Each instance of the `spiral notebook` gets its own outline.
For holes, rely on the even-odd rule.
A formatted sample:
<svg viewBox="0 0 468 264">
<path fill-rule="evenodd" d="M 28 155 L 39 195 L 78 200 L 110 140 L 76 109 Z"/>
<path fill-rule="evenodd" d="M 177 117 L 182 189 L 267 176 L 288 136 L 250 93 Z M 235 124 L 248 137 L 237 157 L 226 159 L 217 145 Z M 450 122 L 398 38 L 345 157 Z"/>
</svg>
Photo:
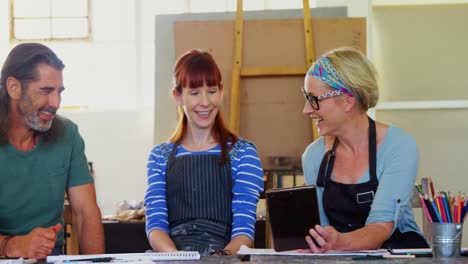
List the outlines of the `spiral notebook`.
<svg viewBox="0 0 468 264">
<path fill-rule="evenodd" d="M 130 262 L 151 262 L 155 261 L 178 260 L 199 260 L 200 256 L 199 252 L 195 251 L 178 251 L 174 252 L 163 252 L 141 253 L 112 254 L 81 255 L 70 255 L 48 256 L 47 259 L 47 263 L 72 262 L 88 262 L 97 263 L 110 262 L 114 263 L 123 262 L 127 263 Z"/>
</svg>

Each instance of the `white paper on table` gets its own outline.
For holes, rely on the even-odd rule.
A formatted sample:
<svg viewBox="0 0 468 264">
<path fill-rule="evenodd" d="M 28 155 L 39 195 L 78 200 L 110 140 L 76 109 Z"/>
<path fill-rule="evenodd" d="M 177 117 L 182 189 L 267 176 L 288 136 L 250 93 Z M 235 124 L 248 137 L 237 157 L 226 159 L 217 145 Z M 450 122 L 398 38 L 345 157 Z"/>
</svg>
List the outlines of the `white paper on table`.
<svg viewBox="0 0 468 264">
<path fill-rule="evenodd" d="M 416 254 L 414 255 L 421 254 L 430 254 L 432 253 L 432 249 L 430 248 L 408 248 L 406 249 L 393 249 L 391 250 L 393 254 Z M 464 253 L 468 253 L 468 248 L 461 248 L 461 252 Z"/>
<path fill-rule="evenodd" d="M 32 264 L 37 262 L 37 260 L 35 259 L 29 259 L 20 258 L 16 259 L 0 259 L 0 264 Z"/>
<path fill-rule="evenodd" d="M 391 254 L 386 249 L 370 250 L 348 251 L 328 251 L 325 253 L 300 253 L 295 250 L 278 252 L 273 249 L 262 249 L 250 248 L 244 245 L 243 244 L 237 254 L 242 255 L 272 255 L 295 256 L 362 256 L 373 255 L 378 256 L 387 255 Z"/>
</svg>

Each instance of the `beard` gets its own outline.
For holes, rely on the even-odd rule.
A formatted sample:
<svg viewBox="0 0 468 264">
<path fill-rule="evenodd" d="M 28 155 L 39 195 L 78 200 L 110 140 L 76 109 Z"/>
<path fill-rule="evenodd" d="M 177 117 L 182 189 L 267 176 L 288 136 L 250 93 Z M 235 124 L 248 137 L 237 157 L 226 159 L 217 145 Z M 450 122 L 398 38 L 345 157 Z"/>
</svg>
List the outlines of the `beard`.
<svg viewBox="0 0 468 264">
<path fill-rule="evenodd" d="M 54 118 L 53 116 L 50 120 L 42 120 L 39 115 L 40 112 L 46 112 L 55 115 L 57 109 L 53 107 L 49 106 L 43 107 L 37 109 L 34 105 L 30 97 L 26 94 L 22 97 L 18 107 L 18 111 L 23 117 L 26 125 L 31 129 L 38 132 L 45 132 L 51 128 Z"/>
<path fill-rule="evenodd" d="M 35 131 L 37 135 L 39 135 L 44 143 L 54 143 L 64 138 L 66 128 L 65 123 L 66 118 L 57 115 L 53 118 L 45 125 L 41 125 L 41 121 L 38 114 L 42 109 L 42 112 L 45 108 L 46 112 L 54 113 L 51 110 L 57 111 L 53 108 L 49 107 L 45 107 L 40 109 L 36 109 L 32 103 L 32 100 L 27 96 L 23 96 L 17 108 L 18 112 L 22 115 L 24 120 L 28 127 L 29 127 Z M 8 130 L 8 117 L 10 114 L 8 109 L 0 109 L 0 146 L 2 146 L 9 143 Z M 9 107 L 8 100 L 6 103 L 7 107 Z M 3 104 L 0 108 L 4 107 Z"/>
<path fill-rule="evenodd" d="M 18 107 L 19 112 L 21 113 L 24 119 L 27 126 L 35 131 L 40 136 L 44 143 L 54 143 L 63 138 L 65 130 L 64 119 L 58 115 L 45 122 L 39 118 L 39 112 L 43 111 L 51 113 L 55 115 L 57 109 L 50 107 L 44 107 L 37 109 L 33 105 L 31 100 L 29 97 L 25 96 L 20 103 Z"/>
</svg>

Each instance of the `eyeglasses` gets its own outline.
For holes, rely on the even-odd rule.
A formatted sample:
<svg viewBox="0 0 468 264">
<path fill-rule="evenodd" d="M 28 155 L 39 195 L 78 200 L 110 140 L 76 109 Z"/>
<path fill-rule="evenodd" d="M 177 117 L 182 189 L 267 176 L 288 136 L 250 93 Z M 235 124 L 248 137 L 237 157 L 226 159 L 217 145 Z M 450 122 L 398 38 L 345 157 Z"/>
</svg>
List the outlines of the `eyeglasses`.
<svg viewBox="0 0 468 264">
<path fill-rule="evenodd" d="M 305 99 L 310 103 L 311 107 L 315 110 L 319 110 L 319 101 L 330 98 L 338 96 L 344 93 L 340 90 L 336 90 L 328 92 L 327 92 L 319 96 L 318 97 L 306 92 L 304 86 L 302 89 Z"/>
</svg>

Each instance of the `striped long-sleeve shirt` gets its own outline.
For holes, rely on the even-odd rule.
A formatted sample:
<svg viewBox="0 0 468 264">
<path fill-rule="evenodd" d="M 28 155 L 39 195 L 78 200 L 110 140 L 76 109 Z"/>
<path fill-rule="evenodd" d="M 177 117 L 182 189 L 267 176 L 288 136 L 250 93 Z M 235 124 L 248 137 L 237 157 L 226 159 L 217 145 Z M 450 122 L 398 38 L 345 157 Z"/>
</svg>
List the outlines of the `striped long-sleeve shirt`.
<svg viewBox="0 0 468 264">
<path fill-rule="evenodd" d="M 253 144 L 247 143 L 242 146 L 237 153 L 236 157 L 231 161 L 233 182 L 233 191 L 232 209 L 233 215 L 232 232 L 231 239 L 239 235 L 243 235 L 247 236 L 253 240 L 256 217 L 256 211 L 258 199 L 260 194 L 263 190 L 263 170 L 256 150 Z M 148 236 L 152 230 L 159 229 L 168 232 L 169 230 L 168 214 L 166 198 L 166 176 L 167 158 L 161 148 L 162 143 L 153 148 L 149 156 L 147 167 L 147 176 L 148 188 L 145 196 L 146 216 L 146 232 Z M 203 155 L 214 154 L 221 155 L 221 149 L 219 144 L 211 149 L 199 152 L 192 152 L 185 149 L 179 145 L 174 156 L 179 157 L 187 155 Z M 174 144 L 169 144 L 171 150 Z"/>
</svg>

